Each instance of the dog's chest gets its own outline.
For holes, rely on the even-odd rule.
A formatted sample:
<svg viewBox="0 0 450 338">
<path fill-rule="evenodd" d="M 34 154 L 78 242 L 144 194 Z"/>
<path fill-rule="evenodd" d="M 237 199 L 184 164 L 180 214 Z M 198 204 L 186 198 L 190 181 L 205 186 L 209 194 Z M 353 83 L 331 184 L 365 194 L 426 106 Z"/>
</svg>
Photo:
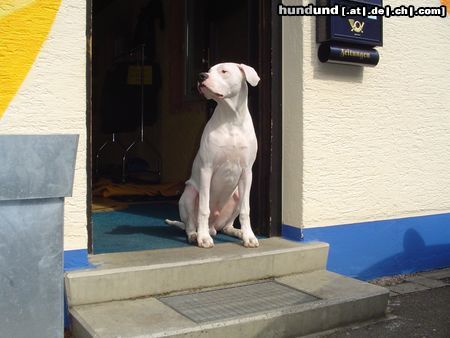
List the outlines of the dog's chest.
<svg viewBox="0 0 450 338">
<path fill-rule="evenodd" d="M 211 150 L 214 154 L 214 159 L 217 164 L 223 162 L 246 162 L 253 151 L 254 138 L 252 133 L 246 132 L 245 128 L 231 126 L 223 129 L 211 134 Z"/>
</svg>

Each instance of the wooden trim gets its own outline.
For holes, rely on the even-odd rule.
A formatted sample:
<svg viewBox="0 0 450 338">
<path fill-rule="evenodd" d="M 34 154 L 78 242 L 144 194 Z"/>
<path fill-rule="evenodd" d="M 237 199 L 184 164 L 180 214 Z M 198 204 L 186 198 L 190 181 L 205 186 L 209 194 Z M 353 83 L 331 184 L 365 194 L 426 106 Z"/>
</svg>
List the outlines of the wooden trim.
<svg viewBox="0 0 450 338">
<path fill-rule="evenodd" d="M 258 48 L 257 63 L 261 81 L 258 103 L 259 114 L 255 118 L 255 127 L 259 143 L 259 153 L 254 167 L 255 178 L 252 199 L 253 210 L 258 211 L 252 215 L 252 223 L 260 234 L 268 236 L 277 236 L 281 234 L 281 156 L 282 150 L 281 137 L 282 133 L 281 114 L 281 18 L 276 15 L 276 4 L 270 1 L 261 1 L 258 7 Z"/>
<path fill-rule="evenodd" d="M 92 15 L 93 11 L 93 0 L 87 0 L 86 5 L 86 81 L 86 127 L 87 139 L 86 166 L 87 184 L 86 213 L 88 240 L 87 248 L 89 253 L 93 253 L 93 238 L 92 215 L 92 171 L 93 167 L 92 156 L 93 151 L 92 136 L 92 105 L 93 107 L 92 98 L 92 31 L 93 19 Z"/>
<path fill-rule="evenodd" d="M 280 236 L 282 223 L 282 21 L 281 17 L 277 15 L 277 3 L 271 1 L 271 43 L 271 107 L 272 144 L 271 153 L 271 165 L 270 169 L 271 173 L 270 186 L 270 207 L 271 221 L 270 236 Z"/>
</svg>

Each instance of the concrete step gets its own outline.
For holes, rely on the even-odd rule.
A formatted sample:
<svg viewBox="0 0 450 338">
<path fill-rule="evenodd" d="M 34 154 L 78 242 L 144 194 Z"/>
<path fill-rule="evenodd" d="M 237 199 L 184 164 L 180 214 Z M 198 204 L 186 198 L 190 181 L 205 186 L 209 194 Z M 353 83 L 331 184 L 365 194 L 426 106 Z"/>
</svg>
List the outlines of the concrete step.
<svg viewBox="0 0 450 338">
<path fill-rule="evenodd" d="M 97 268 L 89 270 L 67 272 L 65 279 L 66 292 L 69 306 L 74 306 L 153 296 L 175 292 L 265 279 L 325 269 L 328 252 L 328 243 L 309 243 L 301 244 L 277 238 L 263 239 L 259 248 L 248 249 L 236 243 L 217 244 L 213 249 L 201 249 L 193 246 L 181 248 L 123 253 L 97 255 L 90 257 L 90 262 Z"/>
<path fill-rule="evenodd" d="M 386 309 L 389 293 L 386 289 L 338 275 L 324 270 L 275 278 L 268 280 L 235 285 L 220 289 L 216 288 L 167 296 L 118 301 L 97 304 L 73 306 L 70 310 L 72 321 L 72 333 L 75 338 L 97 337 L 101 338 L 112 337 L 222 337 L 297 337 L 327 330 L 352 323 L 382 317 Z"/>
</svg>

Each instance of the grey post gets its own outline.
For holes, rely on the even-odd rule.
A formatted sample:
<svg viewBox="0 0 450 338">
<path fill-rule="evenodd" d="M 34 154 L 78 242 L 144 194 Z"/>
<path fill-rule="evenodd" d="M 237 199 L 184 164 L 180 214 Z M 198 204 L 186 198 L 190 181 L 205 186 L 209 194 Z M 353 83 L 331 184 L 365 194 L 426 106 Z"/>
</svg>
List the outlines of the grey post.
<svg viewBox="0 0 450 338">
<path fill-rule="evenodd" d="M 46 135 L 38 136 L 10 135 L 0 135 L 0 337 L 34 337 L 39 338 L 64 337 L 63 313 L 63 219 L 64 197 L 70 196 L 72 191 L 76 152 L 78 141 L 78 135 Z"/>
</svg>

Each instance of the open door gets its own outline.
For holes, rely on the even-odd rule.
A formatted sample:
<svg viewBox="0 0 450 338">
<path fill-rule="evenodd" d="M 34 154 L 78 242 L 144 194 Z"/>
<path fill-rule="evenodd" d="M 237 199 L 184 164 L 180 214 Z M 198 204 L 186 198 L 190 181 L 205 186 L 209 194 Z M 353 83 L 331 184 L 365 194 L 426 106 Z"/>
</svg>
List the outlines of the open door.
<svg viewBox="0 0 450 338">
<path fill-rule="evenodd" d="M 279 19 L 274 13 L 271 2 L 252 0 L 234 0 L 223 2 L 200 0 L 146 0 L 132 3 L 120 0 L 93 0 L 92 33 L 92 60 L 89 71 L 91 88 L 89 107 L 89 126 L 91 130 L 89 144 L 89 157 L 91 179 L 89 190 L 95 195 L 101 173 L 98 154 L 116 161 L 114 168 L 118 169 L 123 182 L 127 181 L 130 176 L 123 177 L 124 168 L 131 171 L 132 165 L 149 169 L 146 178 L 158 184 L 182 182 L 188 178 L 203 127 L 213 110 L 213 102 L 207 102 L 198 95 L 196 87 L 198 73 L 207 70 L 216 63 L 227 61 L 247 64 L 255 68 L 261 77 L 261 81 L 257 88 L 249 87 L 249 105 L 258 139 L 259 150 L 254 169 L 251 202 L 251 218 L 255 233 L 264 236 L 279 235 L 281 227 L 281 123 L 279 57 L 277 46 L 280 42 Z M 99 236 L 123 235 L 128 236 L 126 242 L 130 242 L 130 237 L 142 235 L 151 237 L 151 224 L 139 226 L 118 226 L 101 235 L 96 227 L 97 214 L 89 212 L 90 251 L 96 253 L 95 246 Z M 127 149 L 144 132 L 148 145 L 141 153 L 148 157 L 137 158 L 130 166 L 129 158 L 123 159 Z M 144 35 L 151 31 L 151 39 L 145 38 L 146 47 L 141 46 L 136 27 L 143 27 Z M 119 109 L 127 113 L 116 113 L 116 133 L 111 133 L 110 111 Z M 140 108 L 154 112 L 141 118 L 136 113 Z M 116 90 L 105 102 L 104 93 L 109 86 Z M 156 217 L 165 218 L 160 209 L 148 217 L 149 222 Z M 130 104 L 124 104 L 122 94 L 125 89 L 129 91 L 127 98 L 132 100 Z M 126 80 L 118 87 L 114 84 L 115 76 Z M 143 91 L 151 104 L 139 101 Z M 163 237 L 170 237 L 170 233 L 158 228 Z M 140 131 L 139 121 L 144 121 L 145 127 Z M 108 78 L 111 69 L 118 72 Z M 149 96 L 148 92 L 153 86 L 154 92 Z M 135 125 L 129 122 L 131 118 L 137 121 Z M 133 145 L 130 153 L 134 151 L 138 148 Z M 146 249 L 138 246 L 136 250 Z"/>
</svg>

